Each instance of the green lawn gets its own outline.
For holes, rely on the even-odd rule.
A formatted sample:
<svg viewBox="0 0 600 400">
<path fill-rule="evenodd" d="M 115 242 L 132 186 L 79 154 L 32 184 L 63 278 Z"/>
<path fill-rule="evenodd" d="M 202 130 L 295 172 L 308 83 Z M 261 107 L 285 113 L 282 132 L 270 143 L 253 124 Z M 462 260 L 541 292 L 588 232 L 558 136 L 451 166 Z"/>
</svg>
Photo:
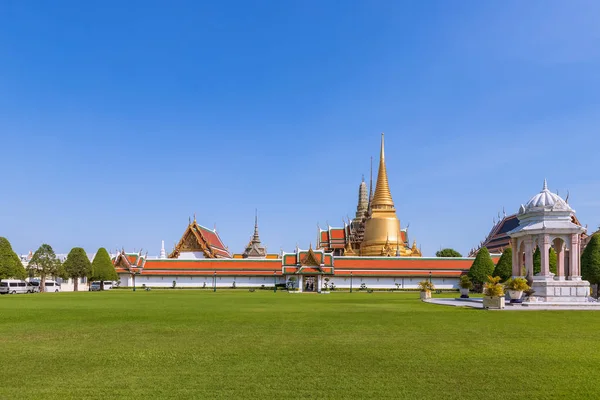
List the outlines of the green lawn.
<svg viewBox="0 0 600 400">
<path fill-rule="evenodd" d="M 598 398 L 596 385 L 600 377 L 600 313 L 591 311 L 546 311 L 504 312 L 446 307 L 420 303 L 417 293 L 334 293 L 327 295 L 232 291 L 155 290 L 150 292 L 117 290 L 100 293 L 72 293 L 0 296 L 0 398 L 228 398 L 408 398 L 461 399 Z"/>
</svg>

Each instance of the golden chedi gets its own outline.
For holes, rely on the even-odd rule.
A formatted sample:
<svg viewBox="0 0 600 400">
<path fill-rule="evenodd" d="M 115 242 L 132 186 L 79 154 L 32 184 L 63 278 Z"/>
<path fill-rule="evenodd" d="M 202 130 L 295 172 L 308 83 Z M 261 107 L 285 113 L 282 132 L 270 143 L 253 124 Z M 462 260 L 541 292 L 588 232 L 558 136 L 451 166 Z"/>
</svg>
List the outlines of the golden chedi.
<svg viewBox="0 0 600 400">
<path fill-rule="evenodd" d="M 391 196 L 385 164 L 384 137 L 382 133 L 379 167 L 375 192 L 371 201 L 370 214 L 365 222 L 364 238 L 361 244 L 360 251 L 360 256 L 420 256 L 420 252 L 416 249 L 416 245 L 413 245 L 413 249 L 406 247 L 401 236 L 400 222 L 396 214 L 396 210 Z"/>
</svg>

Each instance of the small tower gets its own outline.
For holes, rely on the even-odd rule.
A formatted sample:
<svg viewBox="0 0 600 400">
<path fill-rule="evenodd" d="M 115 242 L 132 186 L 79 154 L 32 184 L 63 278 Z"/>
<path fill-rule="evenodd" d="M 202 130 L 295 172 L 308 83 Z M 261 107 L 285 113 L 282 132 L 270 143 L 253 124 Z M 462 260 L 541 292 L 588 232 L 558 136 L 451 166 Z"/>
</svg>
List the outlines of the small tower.
<svg viewBox="0 0 600 400">
<path fill-rule="evenodd" d="M 165 249 L 164 240 L 162 240 L 161 243 L 161 249 L 159 258 L 162 259 L 166 259 L 166 253 Z"/>
<path fill-rule="evenodd" d="M 266 258 L 267 254 L 267 250 L 261 243 L 258 231 L 258 226 L 257 211 L 255 211 L 255 221 L 254 232 L 252 237 L 245 250 L 242 255 L 243 258 Z"/>
</svg>

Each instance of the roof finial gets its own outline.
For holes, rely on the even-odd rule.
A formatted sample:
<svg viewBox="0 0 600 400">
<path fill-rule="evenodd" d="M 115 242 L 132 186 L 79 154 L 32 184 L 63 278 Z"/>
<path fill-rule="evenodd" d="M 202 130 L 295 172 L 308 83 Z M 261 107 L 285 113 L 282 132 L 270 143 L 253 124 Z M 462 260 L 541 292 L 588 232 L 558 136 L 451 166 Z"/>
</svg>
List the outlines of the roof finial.
<svg viewBox="0 0 600 400">
<path fill-rule="evenodd" d="M 568 204 L 570 193 L 567 189 L 567 195 L 565 201 L 567 204 Z"/>
<path fill-rule="evenodd" d="M 194 223 L 196 223 L 196 214 L 194 211 Z"/>
<path fill-rule="evenodd" d="M 544 191 L 548 190 L 547 181 L 548 180 L 544 179 L 543 190 Z"/>
</svg>

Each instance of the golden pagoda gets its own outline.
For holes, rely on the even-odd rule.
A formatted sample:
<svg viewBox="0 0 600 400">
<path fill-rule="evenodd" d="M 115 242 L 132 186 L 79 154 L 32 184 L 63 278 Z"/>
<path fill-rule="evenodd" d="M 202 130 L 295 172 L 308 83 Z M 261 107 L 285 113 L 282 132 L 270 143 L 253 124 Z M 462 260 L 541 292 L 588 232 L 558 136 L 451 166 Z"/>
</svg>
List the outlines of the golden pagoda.
<svg viewBox="0 0 600 400">
<path fill-rule="evenodd" d="M 360 247 L 360 256 L 391 256 L 392 254 L 396 256 L 421 256 L 420 251 L 416 247 L 415 243 L 411 249 L 404 245 L 404 241 L 401 234 L 400 222 L 396 214 L 396 210 L 392 198 L 390 191 L 385 162 L 384 139 L 384 135 L 382 132 L 380 157 L 378 174 L 375 192 L 370 203 L 370 213 L 365 223 L 364 237 Z"/>
</svg>

